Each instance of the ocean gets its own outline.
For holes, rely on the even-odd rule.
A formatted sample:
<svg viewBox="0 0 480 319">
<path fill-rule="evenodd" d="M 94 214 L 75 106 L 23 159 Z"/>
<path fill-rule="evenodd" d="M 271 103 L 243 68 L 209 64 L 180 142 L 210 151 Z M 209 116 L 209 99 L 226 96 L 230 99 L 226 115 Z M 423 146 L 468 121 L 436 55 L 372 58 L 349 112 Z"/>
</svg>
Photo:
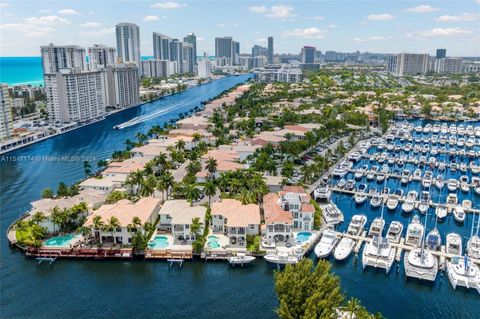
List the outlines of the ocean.
<svg viewBox="0 0 480 319">
<path fill-rule="evenodd" d="M 0 57 L 0 83 L 5 83 L 9 85 L 26 84 L 30 84 L 36 86 L 43 85 L 43 79 L 41 59 L 40 57 Z"/>
</svg>

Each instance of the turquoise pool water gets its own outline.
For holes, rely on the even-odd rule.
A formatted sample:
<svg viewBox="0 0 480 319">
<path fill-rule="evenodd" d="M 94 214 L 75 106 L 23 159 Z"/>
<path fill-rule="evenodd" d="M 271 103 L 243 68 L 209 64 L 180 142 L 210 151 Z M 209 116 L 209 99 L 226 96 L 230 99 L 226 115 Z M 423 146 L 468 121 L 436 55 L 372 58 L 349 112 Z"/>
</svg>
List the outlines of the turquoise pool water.
<svg viewBox="0 0 480 319">
<path fill-rule="evenodd" d="M 308 240 L 312 235 L 312 233 L 310 232 L 301 232 L 297 234 L 296 239 L 298 241 L 302 242 L 302 243 Z"/>
<path fill-rule="evenodd" d="M 53 237 L 47 240 L 43 243 L 44 246 L 51 247 L 68 247 L 73 239 L 81 236 L 77 235 L 67 234 L 69 235 Z"/>
<path fill-rule="evenodd" d="M 207 245 L 208 247 L 213 248 L 220 248 L 221 246 L 218 242 L 218 237 L 216 236 L 209 236 L 208 238 Z"/>
<path fill-rule="evenodd" d="M 151 248 L 164 248 L 168 247 L 169 243 L 168 242 L 168 238 L 164 236 L 155 236 L 154 240 L 148 244 L 148 247 Z"/>
</svg>

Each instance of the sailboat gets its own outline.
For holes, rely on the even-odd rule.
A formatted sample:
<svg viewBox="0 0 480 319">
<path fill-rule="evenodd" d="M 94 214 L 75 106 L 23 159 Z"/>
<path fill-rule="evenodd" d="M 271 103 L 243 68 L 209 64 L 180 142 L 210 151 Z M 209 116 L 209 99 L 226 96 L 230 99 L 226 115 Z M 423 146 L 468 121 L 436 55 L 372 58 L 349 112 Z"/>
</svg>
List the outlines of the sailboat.
<svg viewBox="0 0 480 319">
<path fill-rule="evenodd" d="M 438 270 L 438 261 L 436 257 L 432 254 L 424 249 L 425 236 L 423 235 L 421 239 L 421 246 L 414 249 L 405 253 L 404 262 L 404 267 L 406 276 L 416 278 L 422 280 L 434 281 L 436 277 Z M 428 217 L 428 211 L 425 217 L 425 228 L 426 228 Z"/>
<path fill-rule="evenodd" d="M 427 238 L 426 240 L 428 248 L 432 250 L 438 250 L 440 247 L 442 243 L 440 234 L 437 228 L 437 223 L 438 219 L 436 215 L 435 218 L 435 224 L 434 229 L 433 229 L 427 234 Z M 439 199 L 437 204 L 439 204 L 441 195 L 438 195 Z"/>
</svg>

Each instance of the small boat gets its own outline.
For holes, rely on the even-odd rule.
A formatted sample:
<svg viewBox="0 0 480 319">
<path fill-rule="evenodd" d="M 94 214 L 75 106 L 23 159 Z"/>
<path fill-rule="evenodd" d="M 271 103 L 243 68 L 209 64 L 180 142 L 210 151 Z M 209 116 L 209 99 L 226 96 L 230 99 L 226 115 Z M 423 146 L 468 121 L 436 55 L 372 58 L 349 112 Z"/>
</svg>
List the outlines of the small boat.
<svg viewBox="0 0 480 319">
<path fill-rule="evenodd" d="M 425 191 L 423 191 L 421 195 L 420 202 L 418 205 L 418 209 L 422 214 L 426 213 L 430 206 L 430 196 L 429 192 Z"/>
<path fill-rule="evenodd" d="M 411 173 L 408 169 L 402 171 L 401 179 L 401 183 L 403 184 L 407 184 L 409 182 Z"/>
<path fill-rule="evenodd" d="M 367 172 L 366 176 L 367 180 L 372 180 L 374 179 L 377 172 L 378 172 L 379 168 L 378 166 L 372 166 Z"/>
<path fill-rule="evenodd" d="M 376 268 L 384 268 L 387 274 L 388 274 L 395 260 L 395 250 L 392 246 L 388 239 L 380 236 L 374 236 L 371 240 L 367 242 L 362 254 L 362 265 L 364 270 L 368 266 Z"/>
<path fill-rule="evenodd" d="M 434 229 L 430 231 L 427 235 L 426 240 L 427 247 L 431 250 L 437 250 L 440 248 L 441 244 L 441 237 L 439 232 L 438 229 L 434 228 Z"/>
<path fill-rule="evenodd" d="M 471 201 L 467 199 L 466 199 L 462 201 L 462 206 L 464 210 L 468 210 L 472 209 L 473 205 L 472 201 Z"/>
<path fill-rule="evenodd" d="M 476 289 L 477 292 L 480 293 L 480 270 L 478 266 L 471 260 L 466 256 L 460 256 L 456 257 L 452 257 L 451 261 L 447 262 L 447 271 L 449 280 L 453 288 L 456 289 L 457 286 L 462 286 L 468 288 Z"/>
<path fill-rule="evenodd" d="M 330 198 L 331 194 L 330 188 L 326 185 L 325 186 L 319 187 L 314 190 L 314 198 L 316 201 L 323 200 L 327 200 L 327 202 Z"/>
<path fill-rule="evenodd" d="M 462 253 L 462 238 L 459 234 L 455 233 L 449 233 L 446 237 L 446 253 L 451 254 L 457 255 L 461 255 Z"/>
<path fill-rule="evenodd" d="M 407 213 L 409 213 L 413 211 L 418 194 L 416 191 L 413 190 L 408 192 L 405 200 L 402 205 L 402 210 Z"/>
<path fill-rule="evenodd" d="M 398 221 L 392 221 L 389 226 L 388 230 L 387 231 L 387 236 L 386 236 L 389 241 L 393 243 L 397 243 L 400 241 L 402 234 L 404 225 Z"/>
<path fill-rule="evenodd" d="M 468 168 L 467 164 L 463 162 L 461 164 L 460 162 L 459 169 L 462 172 L 466 172 Z M 467 154 L 463 154 L 461 153 L 458 155 L 464 156 Z"/>
<path fill-rule="evenodd" d="M 276 254 L 274 253 L 265 255 L 264 258 L 267 262 L 279 265 L 293 264 L 297 264 L 299 260 L 296 256 L 292 255 L 291 255 L 286 252 L 281 251 Z"/>
<path fill-rule="evenodd" d="M 428 170 L 427 172 L 426 170 L 423 178 L 422 181 L 422 186 L 425 188 L 429 188 L 432 184 L 432 180 L 433 174 L 432 172 Z"/>
<path fill-rule="evenodd" d="M 368 169 L 368 165 L 365 165 L 363 166 L 356 171 L 354 175 L 354 178 L 358 180 L 362 178 L 364 176 Z"/>
<path fill-rule="evenodd" d="M 406 276 L 416 278 L 422 280 L 435 281 L 436 276 L 438 271 L 438 259 L 429 252 L 421 248 L 417 248 L 413 250 L 406 252 L 404 258 L 404 267 Z"/>
<path fill-rule="evenodd" d="M 465 219 L 465 212 L 462 206 L 457 206 L 453 208 L 453 211 L 454 219 L 458 222 L 462 223 Z"/>
<path fill-rule="evenodd" d="M 353 215 L 352 218 L 347 230 L 347 233 L 350 235 L 357 236 L 361 235 L 362 232 L 365 225 L 367 221 L 367 217 L 364 215 Z"/>
<path fill-rule="evenodd" d="M 420 222 L 420 221 L 419 217 L 415 215 L 412 220 L 412 222 L 408 225 L 407 230 L 405 242 L 406 245 L 416 246 L 420 246 L 423 237 L 424 231 L 424 227 Z"/>
<path fill-rule="evenodd" d="M 381 172 L 379 173 L 378 173 L 376 177 L 376 181 L 380 183 L 384 181 L 386 177 L 386 174 L 382 172 Z"/>
<path fill-rule="evenodd" d="M 370 201 L 370 205 L 373 207 L 379 207 L 383 202 L 383 197 L 379 194 L 374 194 L 371 199 Z"/>
<path fill-rule="evenodd" d="M 351 179 L 347 180 L 347 181 L 345 185 L 345 189 L 348 190 L 353 190 L 355 186 L 356 182 L 352 179 Z"/>
<path fill-rule="evenodd" d="M 361 184 L 358 189 L 358 192 L 354 194 L 354 199 L 357 205 L 358 204 L 363 204 L 367 199 L 367 192 L 368 186 L 365 184 Z"/>
<path fill-rule="evenodd" d="M 371 225 L 370 226 L 368 234 L 371 237 L 379 237 L 381 236 L 385 225 L 385 221 L 383 218 L 379 217 L 378 217 L 373 220 Z"/>
<path fill-rule="evenodd" d="M 464 175 L 463 174 L 460 178 L 460 189 L 464 192 L 469 192 L 470 187 L 469 186 L 468 181 L 469 183 L 469 179 L 468 176 Z"/>
<path fill-rule="evenodd" d="M 351 238 L 343 237 L 337 246 L 334 251 L 334 256 L 336 260 L 341 261 L 346 259 L 351 253 L 352 252 L 355 245 L 355 241 Z"/>
<path fill-rule="evenodd" d="M 399 200 L 398 196 L 394 194 L 390 194 L 387 198 L 386 205 L 388 209 L 393 210 L 397 208 Z"/>
<path fill-rule="evenodd" d="M 448 210 L 446 206 L 437 206 L 435 210 L 435 213 L 438 219 L 442 219 L 446 217 L 448 213 Z"/>
<path fill-rule="evenodd" d="M 467 245 L 467 252 L 469 257 L 476 259 L 480 259 L 480 238 L 478 235 L 474 235 L 468 240 Z"/>
<path fill-rule="evenodd" d="M 256 258 L 253 256 L 249 256 L 244 253 L 237 253 L 237 255 L 235 256 L 229 257 L 229 259 L 228 260 L 231 265 L 242 265 L 247 264 L 253 262 Z"/>
<path fill-rule="evenodd" d="M 327 230 L 323 231 L 322 236 L 320 242 L 316 245 L 314 249 L 315 255 L 319 258 L 325 258 L 329 256 L 333 250 L 335 246 L 338 241 L 337 233 L 334 231 L 329 229 L 325 229 Z"/>
<path fill-rule="evenodd" d="M 440 190 L 444 187 L 445 183 L 445 181 L 443 177 L 443 175 L 437 175 L 436 179 L 435 180 L 435 186 Z"/>
<path fill-rule="evenodd" d="M 324 217 L 326 223 L 330 225 L 335 225 L 340 223 L 344 221 L 344 217 L 343 214 L 334 203 L 330 202 L 330 203 L 322 207 L 323 213 L 323 219 Z"/>
<path fill-rule="evenodd" d="M 447 204 L 450 205 L 457 205 L 458 203 L 458 199 L 457 195 L 453 193 L 449 193 L 447 197 Z"/>
<path fill-rule="evenodd" d="M 337 187 L 341 189 L 344 188 L 347 182 L 343 177 L 342 180 L 341 178 L 337 184 Z"/>
<path fill-rule="evenodd" d="M 470 169 L 473 174 L 477 174 L 480 173 L 480 166 L 476 164 L 476 163 L 472 161 L 469 166 L 470 166 Z"/>
<path fill-rule="evenodd" d="M 457 190 L 458 186 L 458 180 L 454 179 L 449 179 L 447 185 L 448 190 L 453 192 Z"/>
</svg>

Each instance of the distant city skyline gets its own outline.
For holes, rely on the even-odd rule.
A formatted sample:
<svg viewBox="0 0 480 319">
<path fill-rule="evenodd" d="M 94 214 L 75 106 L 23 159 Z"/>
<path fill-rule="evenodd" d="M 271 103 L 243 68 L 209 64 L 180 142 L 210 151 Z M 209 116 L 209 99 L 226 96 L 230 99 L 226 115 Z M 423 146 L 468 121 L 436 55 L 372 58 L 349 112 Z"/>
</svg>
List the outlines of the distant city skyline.
<svg viewBox="0 0 480 319">
<path fill-rule="evenodd" d="M 137 24 L 140 28 L 141 56 L 153 56 L 152 32 L 158 32 L 180 39 L 193 32 L 197 37 L 197 56 L 207 52 L 210 56 L 215 54 L 215 37 L 230 36 L 240 43 L 241 53 L 249 53 L 255 44 L 267 47 L 269 35 L 274 37 L 274 52 L 298 54 L 303 46 L 314 46 L 322 52 L 329 50 L 352 52 L 356 50 L 383 53 L 409 52 L 435 54 L 437 48 L 446 48 L 448 56 L 480 56 L 479 20 L 480 0 L 456 1 L 423 1 L 381 2 L 373 1 L 308 1 L 296 2 L 236 1 L 230 2 L 200 1 L 140 1 L 96 1 L 93 7 L 91 2 L 61 1 L 39 1 L 0 2 L 0 16 L 2 22 L 0 26 L 0 56 L 40 56 L 40 46 L 53 42 L 58 45 L 75 44 L 84 47 L 99 44 L 115 47 L 115 25 L 124 22 Z"/>
</svg>

